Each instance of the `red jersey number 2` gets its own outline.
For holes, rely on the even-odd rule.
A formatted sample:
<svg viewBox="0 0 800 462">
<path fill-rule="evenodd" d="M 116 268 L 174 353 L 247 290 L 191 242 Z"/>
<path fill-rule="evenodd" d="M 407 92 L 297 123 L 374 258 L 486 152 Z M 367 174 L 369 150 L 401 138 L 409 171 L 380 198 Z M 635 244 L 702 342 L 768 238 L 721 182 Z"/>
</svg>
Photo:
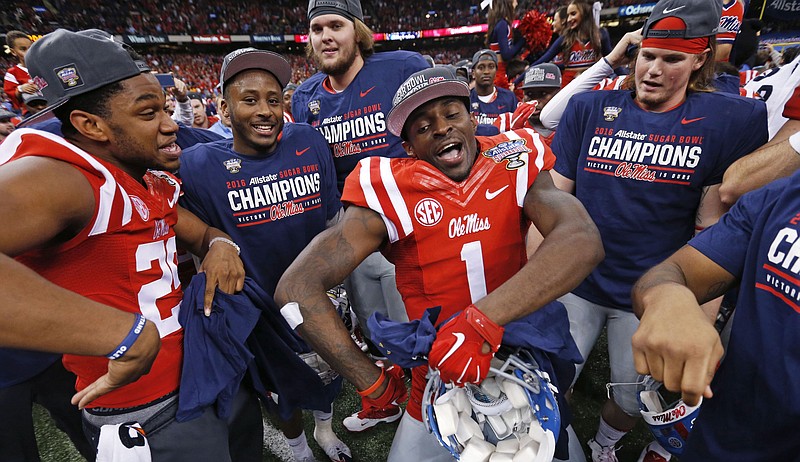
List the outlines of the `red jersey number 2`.
<svg viewBox="0 0 800 462">
<path fill-rule="evenodd" d="M 161 338 L 165 337 L 181 328 L 178 319 L 180 307 L 180 301 L 176 306 L 172 307 L 166 317 L 162 317 L 157 305 L 159 299 L 168 295 L 180 288 L 176 252 L 176 238 L 173 236 L 167 239 L 139 245 L 136 252 L 136 258 L 137 272 L 148 271 L 153 267 L 155 261 L 161 270 L 161 278 L 143 285 L 138 294 L 138 301 L 141 312 L 148 320 L 156 324 Z"/>
</svg>

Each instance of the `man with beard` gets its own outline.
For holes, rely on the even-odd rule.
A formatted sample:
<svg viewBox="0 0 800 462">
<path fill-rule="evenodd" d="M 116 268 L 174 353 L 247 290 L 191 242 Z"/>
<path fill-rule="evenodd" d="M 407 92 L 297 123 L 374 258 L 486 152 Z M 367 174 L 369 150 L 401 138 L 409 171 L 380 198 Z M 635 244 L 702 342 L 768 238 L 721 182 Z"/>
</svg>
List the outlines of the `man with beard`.
<svg viewBox="0 0 800 462">
<path fill-rule="evenodd" d="M 307 55 L 315 61 L 320 72 L 310 78 L 296 89 L 292 101 L 292 114 L 296 122 L 308 123 L 325 136 L 332 152 L 339 190 L 343 189 L 345 179 L 361 159 L 370 156 L 395 157 L 407 157 L 399 138 L 387 130 L 386 116 L 391 108 L 392 97 L 401 84 L 413 73 L 430 67 L 419 53 L 404 51 L 395 51 L 375 54 L 373 48 L 373 33 L 364 23 L 360 0 L 310 0 L 308 8 L 310 27 Z M 364 334 L 369 337 L 366 321 L 373 312 L 380 312 L 394 320 L 406 320 L 405 309 L 396 287 L 394 267 L 376 251 L 344 281 L 348 296 Z M 363 409 L 345 420 L 344 425 L 351 431 L 363 431 L 381 422 L 393 422 L 401 417 L 400 407 L 393 406 L 387 409 Z"/>
<path fill-rule="evenodd" d="M 288 266 L 314 237 L 336 221 L 341 210 L 333 162 L 325 139 L 307 124 L 294 123 L 284 124 L 282 90 L 291 76 L 291 67 L 283 57 L 273 52 L 244 48 L 230 53 L 223 61 L 220 79 L 223 95 L 220 106 L 221 116 L 230 118 L 233 138 L 195 146 L 188 151 L 180 172 L 185 192 L 182 203 L 204 221 L 228 232 L 240 246 L 246 271 L 269 296 L 273 295 L 279 278 Z M 340 378 L 325 386 L 321 383 L 309 383 L 305 390 L 286 390 L 277 385 L 269 390 L 279 395 L 280 425 L 297 462 L 315 460 L 303 431 L 301 407 L 314 410 L 315 424 L 314 438 L 333 461 L 350 460 L 350 449 L 336 437 L 331 427 L 332 412 L 331 403 L 340 391 Z M 296 354 L 311 352 L 298 336 L 293 342 L 303 349 Z M 276 357 L 270 361 L 289 363 L 290 358 Z M 291 336 L 291 329 L 285 325 L 272 327 L 282 328 Z M 294 366 L 307 368 L 300 360 Z M 253 333 L 258 342 L 259 327 Z"/>
<path fill-rule="evenodd" d="M 588 357 L 603 329 L 607 326 L 611 381 L 622 384 L 637 382 L 639 376 L 634 366 L 631 338 L 639 323 L 632 310 L 631 289 L 637 278 L 687 243 L 694 233 L 715 223 L 724 211 L 719 192 L 724 172 L 737 159 L 759 147 L 767 140 L 766 107 L 759 101 L 712 92 L 716 35 L 721 13 L 721 2 L 702 0 L 660 0 L 643 27 L 641 44 L 634 62 L 634 90 L 598 91 L 574 95 L 569 101 L 551 146 L 557 159 L 553 181 L 563 190 L 576 194 L 600 229 L 607 258 L 571 293 L 561 298 L 569 313 L 572 334 L 583 356 Z M 613 386 L 611 396 L 602 409 L 598 432 L 589 442 L 593 461 L 616 461 L 616 444 L 641 418 L 636 386 Z M 639 460 L 654 461 L 670 457 L 653 444 Z"/>
</svg>

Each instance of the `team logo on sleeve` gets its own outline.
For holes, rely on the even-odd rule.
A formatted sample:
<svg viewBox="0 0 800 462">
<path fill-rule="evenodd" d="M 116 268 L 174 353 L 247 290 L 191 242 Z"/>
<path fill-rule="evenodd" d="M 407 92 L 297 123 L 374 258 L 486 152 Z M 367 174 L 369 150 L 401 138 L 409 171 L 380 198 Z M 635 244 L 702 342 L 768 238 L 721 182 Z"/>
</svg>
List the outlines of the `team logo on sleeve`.
<svg viewBox="0 0 800 462">
<path fill-rule="evenodd" d="M 422 225 L 428 227 L 433 226 L 439 223 L 443 216 L 443 209 L 441 204 L 436 199 L 430 198 L 424 198 L 417 203 L 414 208 L 414 215 L 417 221 Z"/>
<path fill-rule="evenodd" d="M 618 107 L 611 106 L 609 107 L 603 107 L 603 117 L 605 121 L 609 122 L 613 122 L 618 117 L 622 110 L 622 108 Z"/>
<path fill-rule="evenodd" d="M 308 103 L 308 107 L 310 111 L 313 115 L 318 115 L 320 112 L 320 101 L 318 100 L 313 100 Z"/>
<path fill-rule="evenodd" d="M 520 158 L 521 155 L 533 151 L 526 146 L 526 140 L 522 139 L 518 139 L 499 143 L 494 147 L 482 153 L 485 157 L 492 159 L 496 164 L 505 161 L 509 163 L 505 166 L 507 170 L 515 170 L 525 166 L 525 161 Z"/>
<path fill-rule="evenodd" d="M 225 167 L 230 173 L 234 174 L 238 173 L 241 169 L 241 159 L 236 158 L 232 158 L 227 160 L 223 163 Z"/>
</svg>

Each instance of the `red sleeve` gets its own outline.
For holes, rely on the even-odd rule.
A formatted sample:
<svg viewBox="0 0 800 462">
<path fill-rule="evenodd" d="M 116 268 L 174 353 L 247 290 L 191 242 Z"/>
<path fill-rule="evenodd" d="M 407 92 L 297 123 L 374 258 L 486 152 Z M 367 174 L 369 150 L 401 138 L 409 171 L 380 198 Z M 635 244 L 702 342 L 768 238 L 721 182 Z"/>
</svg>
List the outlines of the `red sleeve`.
<svg viewBox="0 0 800 462">
<path fill-rule="evenodd" d="M 785 104 L 783 112 L 783 116 L 789 119 L 800 120 L 800 87 L 796 87 L 792 95 L 789 100 Z"/>
</svg>

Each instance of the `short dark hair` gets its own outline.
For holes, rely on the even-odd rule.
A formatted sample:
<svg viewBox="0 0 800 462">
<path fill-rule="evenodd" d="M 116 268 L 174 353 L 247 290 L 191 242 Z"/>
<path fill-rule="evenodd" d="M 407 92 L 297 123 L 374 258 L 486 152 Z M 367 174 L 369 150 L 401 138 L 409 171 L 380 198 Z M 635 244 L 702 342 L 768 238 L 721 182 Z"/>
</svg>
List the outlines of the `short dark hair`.
<svg viewBox="0 0 800 462">
<path fill-rule="evenodd" d="M 21 31 L 17 30 L 12 30 L 6 33 L 6 43 L 9 48 L 14 48 L 14 43 L 17 39 L 24 38 L 30 40 L 29 35 Z"/>
</svg>

